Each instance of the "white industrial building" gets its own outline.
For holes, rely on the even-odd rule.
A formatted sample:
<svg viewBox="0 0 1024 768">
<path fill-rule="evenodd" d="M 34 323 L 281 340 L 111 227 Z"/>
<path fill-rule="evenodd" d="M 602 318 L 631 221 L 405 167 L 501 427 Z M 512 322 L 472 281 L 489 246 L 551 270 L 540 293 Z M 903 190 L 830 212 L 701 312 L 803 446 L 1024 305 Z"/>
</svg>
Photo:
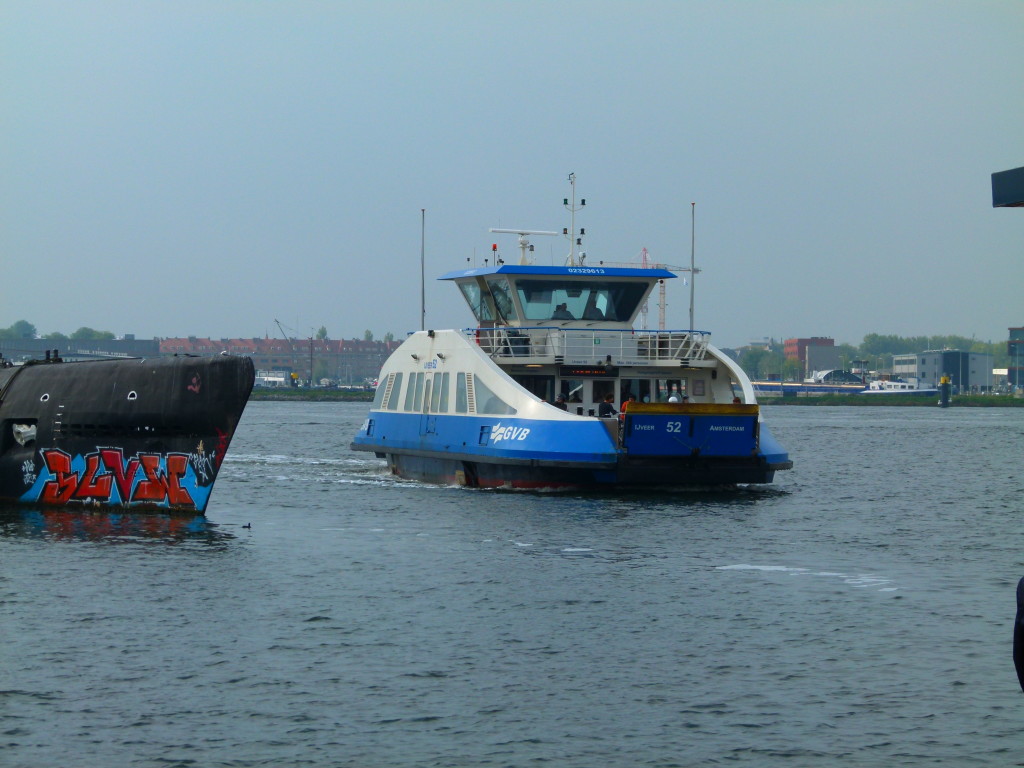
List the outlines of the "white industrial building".
<svg viewBox="0 0 1024 768">
<path fill-rule="evenodd" d="M 892 372 L 894 376 L 911 382 L 916 381 L 920 388 L 933 388 L 938 386 L 943 375 L 949 376 L 956 392 L 990 392 L 993 387 L 993 356 L 989 354 L 964 352 L 956 350 L 928 350 L 921 353 L 894 355 Z"/>
</svg>

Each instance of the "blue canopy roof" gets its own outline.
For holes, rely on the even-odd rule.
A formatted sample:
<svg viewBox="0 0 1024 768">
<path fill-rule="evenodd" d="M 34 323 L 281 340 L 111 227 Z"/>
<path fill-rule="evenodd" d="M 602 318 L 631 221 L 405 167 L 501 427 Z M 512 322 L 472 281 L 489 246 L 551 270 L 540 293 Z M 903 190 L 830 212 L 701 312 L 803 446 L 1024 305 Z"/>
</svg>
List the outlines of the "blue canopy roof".
<svg viewBox="0 0 1024 768">
<path fill-rule="evenodd" d="M 453 271 L 442 275 L 438 280 L 453 280 L 461 278 L 492 275 L 562 277 L 567 278 L 590 277 L 621 277 L 653 279 L 669 279 L 677 277 L 674 273 L 664 269 L 607 267 L 599 265 L 567 266 L 527 266 L 503 264 L 503 265 Z"/>
</svg>

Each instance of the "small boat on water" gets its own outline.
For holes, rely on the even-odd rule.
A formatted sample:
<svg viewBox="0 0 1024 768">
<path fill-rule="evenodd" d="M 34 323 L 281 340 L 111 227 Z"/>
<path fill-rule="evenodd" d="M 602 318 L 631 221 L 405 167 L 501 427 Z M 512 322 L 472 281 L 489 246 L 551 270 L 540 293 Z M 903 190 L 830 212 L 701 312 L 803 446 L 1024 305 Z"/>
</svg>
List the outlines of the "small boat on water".
<svg viewBox="0 0 1024 768">
<path fill-rule="evenodd" d="M 939 394 L 939 389 L 935 388 L 921 388 L 914 382 L 908 382 L 901 379 L 882 379 L 871 381 L 867 387 L 860 392 L 863 394 L 882 394 L 905 395 L 935 396 Z"/>
<path fill-rule="evenodd" d="M 146 359 L 131 358 L 68 362 L 48 353 L 46 359 L 15 366 L 4 363 L 0 368 L 0 503 L 21 506 L 138 509 L 203 513 L 254 382 L 255 370 L 250 358 L 233 356 L 203 357 L 180 356 Z"/>
<path fill-rule="evenodd" d="M 770 483 L 776 471 L 792 468 L 791 460 L 764 423 L 750 380 L 735 362 L 711 344 L 709 332 L 697 330 L 646 330 L 633 327 L 655 285 L 677 276 L 667 269 L 589 265 L 574 247 L 580 243 L 574 228 L 560 233 L 525 230 L 493 230 L 519 234 L 520 265 L 504 264 L 495 251 L 495 264 L 447 273 L 439 279 L 454 283 L 476 319 L 476 326 L 461 330 L 424 330 L 411 334 L 385 363 L 370 413 L 355 437 L 351 448 L 385 459 L 393 474 L 406 478 L 476 487 L 548 488 L 670 485 L 706 486 Z M 565 267 L 530 264 L 528 235 L 568 234 L 573 245 Z"/>
</svg>

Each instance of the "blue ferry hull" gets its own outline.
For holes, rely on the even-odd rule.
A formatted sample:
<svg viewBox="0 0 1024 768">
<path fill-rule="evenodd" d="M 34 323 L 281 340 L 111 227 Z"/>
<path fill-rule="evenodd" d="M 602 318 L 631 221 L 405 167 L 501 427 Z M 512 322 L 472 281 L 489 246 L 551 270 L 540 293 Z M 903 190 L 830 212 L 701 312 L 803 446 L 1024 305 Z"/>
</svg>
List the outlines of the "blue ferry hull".
<svg viewBox="0 0 1024 768">
<path fill-rule="evenodd" d="M 476 487 L 508 486 L 517 488 L 660 485 L 696 485 L 701 486 L 770 483 L 776 470 L 791 467 L 788 457 L 764 426 L 758 423 L 756 406 L 723 408 L 711 413 L 687 413 L 677 408 L 662 412 L 627 414 L 619 424 L 589 418 L 578 423 L 497 417 L 401 414 L 373 411 L 351 446 L 386 458 L 392 472 L 403 478 Z"/>
</svg>

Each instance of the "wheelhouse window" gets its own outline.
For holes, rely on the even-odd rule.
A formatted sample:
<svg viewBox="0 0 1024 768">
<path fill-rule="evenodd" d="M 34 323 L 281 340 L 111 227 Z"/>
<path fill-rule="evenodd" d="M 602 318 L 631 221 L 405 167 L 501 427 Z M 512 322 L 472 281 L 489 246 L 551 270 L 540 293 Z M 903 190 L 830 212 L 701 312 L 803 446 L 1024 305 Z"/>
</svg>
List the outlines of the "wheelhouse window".
<svg viewBox="0 0 1024 768">
<path fill-rule="evenodd" d="M 486 322 L 491 322 L 495 319 L 491 306 L 486 299 L 477 282 L 474 280 L 470 282 L 460 282 L 458 285 L 477 321 L 481 323 Z"/>
<path fill-rule="evenodd" d="M 513 302 L 511 290 L 508 281 L 504 278 L 491 278 L 486 281 L 489 290 L 493 299 L 499 322 L 506 322 L 518 320 L 518 316 Z"/>
<path fill-rule="evenodd" d="M 532 321 L 563 320 L 606 320 L 618 322 L 629 322 L 648 290 L 648 282 L 584 282 L 519 278 L 516 282 L 520 302 L 526 319 Z"/>
</svg>

